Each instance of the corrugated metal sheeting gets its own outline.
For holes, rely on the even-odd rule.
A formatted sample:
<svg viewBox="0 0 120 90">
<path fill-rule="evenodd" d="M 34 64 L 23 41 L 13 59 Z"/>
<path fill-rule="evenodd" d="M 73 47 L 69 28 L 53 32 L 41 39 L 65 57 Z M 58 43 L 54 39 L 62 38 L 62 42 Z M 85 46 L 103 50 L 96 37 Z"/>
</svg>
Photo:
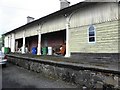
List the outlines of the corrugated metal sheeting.
<svg viewBox="0 0 120 90">
<path fill-rule="evenodd" d="M 42 27 L 41 32 L 42 34 L 45 33 L 57 31 L 64 30 L 65 28 L 66 21 L 65 17 L 58 17 L 54 18 L 44 23 Z"/>
<path fill-rule="evenodd" d="M 90 8 L 86 7 L 80 9 L 75 13 L 73 15 L 70 20 L 70 28 L 71 28 L 87 25 L 94 23 L 100 23 L 113 20 L 118 19 L 118 5 L 115 5 L 118 3 L 97 3 L 99 4 L 89 6 L 89 7 Z M 59 31 L 65 29 L 66 21 L 66 19 L 64 15 L 63 16 L 59 16 L 51 19 L 47 21 L 43 22 L 42 26 L 41 26 L 42 28 L 40 29 L 40 25 L 34 25 L 30 27 L 24 29 L 25 31 L 25 36 L 27 37 L 31 36 L 38 35 L 38 30 L 41 31 L 41 34 L 50 32 Z M 23 31 L 21 30 L 20 32 L 20 30 L 16 32 L 15 35 L 15 39 L 22 38 L 23 34 L 22 36 L 23 32 L 22 34 Z"/>
<path fill-rule="evenodd" d="M 23 30 L 18 30 L 15 34 L 15 39 L 23 38 Z"/>
<path fill-rule="evenodd" d="M 25 29 L 25 37 L 28 37 L 38 35 L 38 32 L 39 26 L 37 25 L 33 26 L 30 27 Z"/>
<path fill-rule="evenodd" d="M 45 22 L 44 21 L 42 25 L 40 24 L 41 25 L 37 24 L 39 25 L 34 25 L 24 29 L 24 30 L 17 31 L 15 34 L 15 39 L 18 39 L 23 37 L 23 31 L 25 31 L 25 37 L 28 37 L 38 35 L 38 34 L 40 30 L 41 34 L 47 33 L 50 32 L 58 31 L 66 29 L 65 28 L 66 21 L 65 17 L 60 17 L 56 18 L 49 20 Z M 40 28 L 41 27 L 43 28 Z"/>
<path fill-rule="evenodd" d="M 110 21 L 119 19 L 118 18 L 118 4 L 116 3 L 97 3 L 99 4 L 88 6 L 90 7 L 85 7 L 77 11 L 72 17 L 70 21 L 70 27 L 77 27 L 91 24 L 100 23 Z"/>
<path fill-rule="evenodd" d="M 71 33 L 70 34 L 70 52 L 104 52 L 112 52 L 116 53 L 118 50 L 118 46 L 117 48 L 118 42 L 118 3 L 97 3 L 92 5 L 81 7 L 83 8 L 78 8 L 77 10 L 73 11 L 70 18 L 69 19 L 70 22 L 68 22 L 70 25 L 69 29 Z M 41 32 L 41 34 L 58 31 L 67 29 L 66 28 L 66 16 L 68 15 L 57 15 L 59 16 L 52 17 L 48 19 L 45 19 L 45 21 L 38 22 L 31 25 L 32 26 L 26 26 L 23 30 L 22 28 L 15 31 L 15 39 L 23 38 L 23 36 L 24 34 L 26 38 L 27 37 L 38 35 L 39 32 Z M 88 36 L 88 32 L 87 31 L 89 27 L 90 24 L 94 24 L 96 29 L 96 38 L 97 44 L 89 44 L 87 40 Z M 5 42 L 7 46 L 7 43 L 9 43 L 9 39 L 8 41 L 7 38 L 8 36 L 5 37 L 6 42 Z M 116 44 L 113 44 L 114 43 Z"/>
<path fill-rule="evenodd" d="M 88 42 L 88 29 L 89 25 L 87 26 L 85 26 L 77 28 L 73 28 L 71 29 L 70 44 L 70 51 L 73 52 L 91 53 L 116 53 L 120 52 L 118 50 L 118 22 L 116 19 L 115 21 L 102 23 L 98 24 L 94 24 L 94 25 L 96 32 L 96 42 L 91 44 L 91 43 Z"/>
</svg>

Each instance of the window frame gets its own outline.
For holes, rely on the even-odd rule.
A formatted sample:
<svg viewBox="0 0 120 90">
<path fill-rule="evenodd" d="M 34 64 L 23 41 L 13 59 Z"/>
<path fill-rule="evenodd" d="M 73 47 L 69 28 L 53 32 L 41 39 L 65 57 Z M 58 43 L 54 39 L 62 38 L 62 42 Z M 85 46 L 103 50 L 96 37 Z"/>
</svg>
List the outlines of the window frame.
<svg viewBox="0 0 120 90">
<path fill-rule="evenodd" d="M 90 24 L 88 30 L 87 28 L 87 33 L 88 35 L 87 34 L 88 39 L 88 43 L 92 43 L 95 44 L 96 42 L 96 30 L 95 26 L 91 24 L 91 26 Z M 90 36 L 89 34 L 90 30 L 89 31 L 90 27 L 94 27 L 94 36 Z M 91 42 L 90 42 L 89 38 L 91 37 L 94 37 L 95 40 Z"/>
</svg>

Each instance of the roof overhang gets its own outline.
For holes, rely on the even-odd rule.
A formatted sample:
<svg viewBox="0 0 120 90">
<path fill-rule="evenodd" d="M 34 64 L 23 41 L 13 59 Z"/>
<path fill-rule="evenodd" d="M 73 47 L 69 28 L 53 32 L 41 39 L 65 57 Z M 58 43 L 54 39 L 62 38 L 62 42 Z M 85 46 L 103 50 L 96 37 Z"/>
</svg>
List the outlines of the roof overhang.
<svg viewBox="0 0 120 90">
<path fill-rule="evenodd" d="M 7 34 L 16 32 L 17 30 L 21 30 L 25 29 L 25 28 L 35 24 L 38 24 L 44 21 L 52 18 L 60 15 L 66 15 L 67 13 L 67 15 L 74 11 L 74 10 L 88 6 L 94 4 L 99 3 L 97 2 L 81 2 L 79 3 L 78 3 L 74 5 L 68 7 L 55 12 L 48 15 L 40 18 L 31 22 L 21 26 L 15 29 L 5 33 L 2 35 L 7 35 Z"/>
</svg>

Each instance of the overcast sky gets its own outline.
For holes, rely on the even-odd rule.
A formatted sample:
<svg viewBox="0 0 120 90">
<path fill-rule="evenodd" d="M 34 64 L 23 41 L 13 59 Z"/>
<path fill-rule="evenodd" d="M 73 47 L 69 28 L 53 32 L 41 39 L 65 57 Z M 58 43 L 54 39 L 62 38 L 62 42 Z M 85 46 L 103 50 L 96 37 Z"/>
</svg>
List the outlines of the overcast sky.
<svg viewBox="0 0 120 90">
<path fill-rule="evenodd" d="M 27 16 L 31 16 L 35 18 L 36 19 L 37 19 L 44 16 L 59 10 L 60 8 L 60 4 L 59 0 L 0 0 L 0 34 L 2 34 L 6 32 L 14 29 L 25 24 L 26 24 L 27 20 L 26 18 Z M 67 0 L 72 3 L 69 5 L 72 5 L 80 2 L 84 0 Z"/>
</svg>

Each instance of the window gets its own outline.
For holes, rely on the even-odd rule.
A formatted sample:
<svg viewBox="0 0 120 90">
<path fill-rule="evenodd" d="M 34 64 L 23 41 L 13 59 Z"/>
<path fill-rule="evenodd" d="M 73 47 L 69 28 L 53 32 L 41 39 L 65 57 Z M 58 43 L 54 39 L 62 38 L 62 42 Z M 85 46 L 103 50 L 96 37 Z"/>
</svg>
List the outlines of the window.
<svg viewBox="0 0 120 90">
<path fill-rule="evenodd" d="M 92 24 L 89 28 L 89 29 L 88 33 L 89 32 L 88 36 L 89 34 L 88 39 L 89 44 L 90 43 L 94 43 L 95 41 L 95 29 L 93 25 Z"/>
</svg>

